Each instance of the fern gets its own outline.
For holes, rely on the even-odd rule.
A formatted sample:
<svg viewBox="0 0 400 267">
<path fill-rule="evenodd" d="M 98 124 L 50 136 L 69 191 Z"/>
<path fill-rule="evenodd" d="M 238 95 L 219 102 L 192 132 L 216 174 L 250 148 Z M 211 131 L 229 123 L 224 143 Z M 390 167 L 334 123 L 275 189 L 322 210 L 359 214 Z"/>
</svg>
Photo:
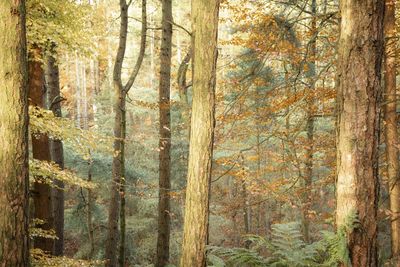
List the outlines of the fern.
<svg viewBox="0 0 400 267">
<path fill-rule="evenodd" d="M 273 225 L 270 239 L 254 235 L 245 236 L 247 240 L 251 241 L 252 246 L 250 249 L 242 248 L 231 248 L 209 247 L 208 262 L 214 267 L 223 267 L 227 266 L 239 267 L 243 266 L 256 267 L 266 266 L 277 267 L 281 267 L 334 266 L 338 266 L 341 262 L 347 266 L 351 266 L 347 241 L 348 235 L 358 227 L 359 223 L 358 217 L 356 212 L 351 212 L 337 232 L 321 231 L 323 238 L 319 241 L 312 244 L 306 244 L 302 239 L 302 235 L 300 229 L 300 223 L 294 222 Z M 267 250 L 270 257 L 264 257 L 258 252 L 262 250 Z"/>
<path fill-rule="evenodd" d="M 323 265 L 326 266 L 337 266 L 341 263 L 347 266 L 352 267 L 349 253 L 348 242 L 348 235 L 354 231 L 360 224 L 357 213 L 355 211 L 351 211 L 345 220 L 344 224 L 339 227 L 336 233 L 325 231 L 322 232 L 324 238 L 321 242 L 322 246 L 324 246 L 328 256 Z"/>
<path fill-rule="evenodd" d="M 300 224 L 296 222 L 290 222 L 292 223 L 280 224 L 276 224 L 272 226 L 271 240 L 255 235 L 247 236 L 247 240 L 251 241 L 252 245 L 252 249 L 238 248 L 222 248 L 210 247 L 211 254 L 210 252 L 209 260 L 213 262 L 213 266 L 225 266 L 215 264 L 215 255 L 226 260 L 227 266 L 247 266 L 256 267 L 267 266 L 298 267 L 317 266 L 316 257 L 318 254 L 318 248 L 315 244 L 309 245 L 302 240 L 302 235 L 300 229 Z M 264 257 L 257 252 L 265 248 L 269 253 L 271 257 Z"/>
</svg>

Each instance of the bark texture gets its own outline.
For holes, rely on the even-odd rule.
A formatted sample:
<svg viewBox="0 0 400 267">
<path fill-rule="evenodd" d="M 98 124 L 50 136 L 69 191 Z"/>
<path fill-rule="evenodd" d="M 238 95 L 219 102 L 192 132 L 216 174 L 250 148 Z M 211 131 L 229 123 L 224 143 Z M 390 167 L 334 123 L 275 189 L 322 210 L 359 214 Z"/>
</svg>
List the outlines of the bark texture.
<svg viewBox="0 0 400 267">
<path fill-rule="evenodd" d="M 397 120 L 396 109 L 397 105 L 396 86 L 396 42 L 395 13 L 395 0 L 386 0 L 385 23 L 385 62 L 384 66 L 385 70 L 385 131 L 387 167 L 390 200 L 391 222 L 392 257 L 398 260 L 400 255 L 400 194 L 399 171 L 399 162 Z"/>
<path fill-rule="evenodd" d="M 29 248 L 28 227 L 28 127 L 27 82 L 26 44 L 25 17 L 25 0 L 16 0 L 14 1 L 0 1 L 0 82 L 1 86 L 0 93 L 0 206 L 1 213 L 0 220 L 0 267 L 24 267 L 29 265 L 28 252 Z"/>
<path fill-rule="evenodd" d="M 63 255 L 64 243 L 64 182 L 55 179 L 54 183 L 57 188 L 52 188 L 53 205 L 54 229 L 58 238 L 55 242 L 54 249 L 54 255 L 58 256 Z M 56 117 L 62 117 L 61 107 L 61 103 L 63 99 L 60 94 L 59 68 L 54 56 L 49 56 L 47 60 L 47 66 L 46 73 L 48 92 L 49 108 Z M 51 160 L 57 164 L 62 169 L 64 169 L 64 164 L 63 145 L 61 140 L 51 140 L 50 145 Z"/>
<path fill-rule="evenodd" d="M 381 65 L 383 53 L 383 29 L 384 1 L 376 0 L 359 1 L 345 0 L 341 2 L 341 30 L 339 42 L 338 70 L 339 78 L 338 96 L 337 149 L 337 208 L 336 221 L 338 228 L 347 223 L 350 213 L 356 213 L 360 224 L 349 234 L 348 241 L 351 262 L 353 267 L 377 266 L 377 210 L 379 186 L 378 181 L 378 160 L 379 106 L 381 94 L 380 84 L 381 74 Z"/>
<path fill-rule="evenodd" d="M 160 61 L 160 73 L 159 96 L 159 191 L 158 214 L 158 227 L 157 244 L 156 267 L 162 267 L 167 265 L 169 260 L 170 221 L 170 198 L 169 196 L 171 185 L 170 181 L 171 163 L 170 151 L 171 147 L 171 129 L 170 106 L 171 62 L 172 34 L 172 23 L 173 19 L 172 12 L 172 0 L 162 0 L 162 35 Z"/>
<path fill-rule="evenodd" d="M 206 245 L 208 241 L 209 197 L 215 121 L 215 94 L 218 30 L 219 0 L 192 0 L 192 26 L 194 35 L 193 58 L 193 95 L 189 157 L 188 176 L 186 194 L 183 243 L 181 259 L 181 266 L 196 266 L 200 267 L 205 266 L 206 258 Z"/>
<path fill-rule="evenodd" d="M 44 177 L 35 177 L 35 181 L 33 187 L 34 219 L 39 219 L 43 221 L 44 224 L 36 226 L 46 230 L 54 229 L 54 220 L 52 206 L 52 202 L 51 189 L 49 185 L 40 181 Z M 39 60 L 41 56 L 41 52 L 40 49 L 36 49 L 31 53 L 31 58 L 28 64 L 29 86 L 29 104 L 35 107 L 45 108 L 45 97 L 46 93 L 44 81 L 44 70 L 42 64 Z M 48 136 L 44 134 L 36 134 L 32 136 L 32 154 L 34 159 L 46 161 L 51 161 L 50 150 L 50 142 Z M 52 239 L 40 237 L 35 237 L 34 242 L 34 247 L 42 250 L 53 255 L 54 251 L 54 240 Z"/>
</svg>

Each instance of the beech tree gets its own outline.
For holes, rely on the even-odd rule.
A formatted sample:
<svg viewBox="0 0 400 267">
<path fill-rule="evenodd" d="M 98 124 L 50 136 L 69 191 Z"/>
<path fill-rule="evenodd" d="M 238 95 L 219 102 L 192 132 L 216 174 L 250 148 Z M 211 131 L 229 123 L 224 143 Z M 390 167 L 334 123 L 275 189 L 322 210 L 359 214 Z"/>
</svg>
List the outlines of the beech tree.
<svg viewBox="0 0 400 267">
<path fill-rule="evenodd" d="M 27 86 L 26 36 L 25 23 L 25 0 L 20 0 L 14 1 L 0 1 L 0 8 L 0 82 L 1 86 L 0 95 L 0 143 L 1 147 L 0 154 L 0 208 L 1 212 L 0 221 L 0 266 L 24 267 L 29 265 L 28 252 L 29 248 L 28 225 L 28 119 Z"/>
<path fill-rule="evenodd" d="M 356 217 L 356 221 L 352 222 L 355 228 L 349 229 L 348 241 L 351 263 L 353 267 L 377 266 L 377 210 L 379 186 L 378 181 L 378 143 L 380 102 L 381 92 L 380 85 L 383 50 L 383 29 L 384 1 L 375 0 L 361 1 L 343 0 L 341 4 L 341 30 L 339 42 L 338 69 L 339 78 L 337 102 L 338 119 L 337 125 L 337 200 L 336 221 L 338 228 L 343 227 L 349 223 L 349 218 Z"/>
<path fill-rule="evenodd" d="M 183 242 L 182 247 L 181 266 L 205 266 L 206 258 L 206 245 L 208 241 L 209 197 L 213 150 L 215 119 L 215 91 L 216 77 L 218 26 L 219 10 L 220 0 L 192 0 L 191 5 L 193 43 L 193 96 L 192 109 L 188 171 L 186 193 Z"/>
</svg>

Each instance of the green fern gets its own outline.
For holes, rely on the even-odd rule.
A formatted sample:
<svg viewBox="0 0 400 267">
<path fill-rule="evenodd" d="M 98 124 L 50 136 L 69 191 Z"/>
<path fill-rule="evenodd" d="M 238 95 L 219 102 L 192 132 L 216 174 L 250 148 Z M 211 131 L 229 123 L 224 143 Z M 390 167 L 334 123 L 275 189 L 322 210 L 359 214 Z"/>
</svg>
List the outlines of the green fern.
<svg viewBox="0 0 400 267">
<path fill-rule="evenodd" d="M 255 235 L 246 236 L 246 240 L 251 241 L 252 246 L 250 249 L 242 248 L 231 248 L 209 247 L 208 260 L 210 267 L 240 267 L 244 266 L 253 267 L 263 267 L 267 266 L 276 267 L 307 267 L 322 266 L 333 267 L 343 263 L 347 266 L 351 266 L 347 241 L 348 235 L 358 227 L 359 223 L 358 217 L 356 212 L 351 212 L 343 224 L 336 232 L 322 231 L 322 240 L 311 244 L 307 244 L 303 241 L 299 222 L 293 222 L 273 225 L 270 239 Z M 269 257 L 262 256 L 259 252 L 263 250 L 268 250 Z"/>
<path fill-rule="evenodd" d="M 239 248 L 224 248 L 210 247 L 209 260 L 213 259 L 213 266 L 223 266 L 225 265 L 216 265 L 215 262 L 216 256 L 225 259 L 226 265 L 225 266 L 231 266 L 238 267 L 242 266 L 257 267 L 267 266 L 286 267 L 297 267 L 316 266 L 316 257 L 318 254 L 317 246 L 306 244 L 302 239 L 302 235 L 300 229 L 300 224 L 296 222 L 290 222 L 292 223 L 280 224 L 276 224 L 272 226 L 271 240 L 255 235 L 246 236 L 247 240 L 251 241 L 252 245 L 251 249 Z M 271 257 L 264 257 L 257 252 L 265 248 L 269 253 Z"/>
<path fill-rule="evenodd" d="M 327 231 L 322 231 L 323 239 L 320 243 L 324 247 L 328 255 L 323 265 L 326 266 L 337 266 L 341 263 L 347 266 L 352 267 L 349 253 L 348 242 L 348 235 L 354 231 L 360 224 L 357 213 L 356 211 L 351 211 L 345 220 L 344 224 L 340 226 L 336 233 L 331 232 Z"/>
</svg>

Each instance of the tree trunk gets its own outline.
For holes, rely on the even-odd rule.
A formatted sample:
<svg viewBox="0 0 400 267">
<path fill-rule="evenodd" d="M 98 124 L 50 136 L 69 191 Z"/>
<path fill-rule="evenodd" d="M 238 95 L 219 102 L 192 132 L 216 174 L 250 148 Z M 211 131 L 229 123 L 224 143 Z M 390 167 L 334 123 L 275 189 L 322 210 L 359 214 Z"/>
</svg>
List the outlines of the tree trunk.
<svg viewBox="0 0 400 267">
<path fill-rule="evenodd" d="M 54 183 L 56 187 L 52 189 L 53 205 L 54 226 L 56 234 L 58 238 L 55 242 L 54 249 L 54 255 L 58 256 L 63 255 L 64 243 L 64 182 L 55 179 Z M 60 94 L 59 69 L 55 59 L 53 56 L 49 56 L 47 60 L 47 82 L 48 88 L 49 108 L 56 117 L 62 117 L 61 106 L 61 102 L 63 99 Z M 64 169 L 64 165 L 63 144 L 61 140 L 52 140 L 50 143 L 50 148 L 51 160 L 57 164 L 62 169 Z"/>
<path fill-rule="evenodd" d="M 377 266 L 377 210 L 379 186 L 378 179 L 378 160 L 379 108 L 381 93 L 380 85 L 383 44 L 383 27 L 384 1 L 376 0 L 361 1 L 343 0 L 341 4 L 341 32 L 339 42 L 338 70 L 339 74 L 338 100 L 337 107 L 338 111 L 337 160 L 337 200 L 336 221 L 338 229 L 346 224 L 350 215 L 356 212 L 359 222 L 358 226 L 348 234 L 348 244 L 352 266 L 356 267 Z"/>
<path fill-rule="evenodd" d="M 28 253 L 29 247 L 28 224 L 28 189 L 29 185 L 28 176 L 28 123 L 26 42 L 25 19 L 25 0 L 19 0 L 15 1 L 0 1 L 0 46 L 0 82 L 1 86 L 0 95 L 0 171 L 1 175 L 0 182 L 0 208 L 1 212 L 0 223 L 0 266 L 24 267 L 29 265 Z"/>
<path fill-rule="evenodd" d="M 162 0 L 162 35 L 160 61 L 160 73 L 159 96 L 159 192 L 158 215 L 158 229 L 157 244 L 156 267 L 162 267 L 167 265 L 169 261 L 170 220 L 170 201 L 169 192 L 171 187 L 170 180 L 170 166 L 171 160 L 170 156 L 171 140 L 170 98 L 171 63 L 172 31 L 172 23 L 173 19 L 172 12 L 172 0 Z"/>
<path fill-rule="evenodd" d="M 316 41 L 318 33 L 317 34 L 316 15 L 316 0 L 312 0 L 311 5 L 311 12 L 312 16 L 311 21 L 311 39 L 309 42 L 309 53 L 308 57 L 310 58 L 309 65 L 308 81 L 310 85 L 309 90 L 309 96 L 307 99 L 306 107 L 307 117 L 306 125 L 307 143 L 305 157 L 304 186 L 302 214 L 302 229 L 304 241 L 309 244 L 310 238 L 309 227 L 310 223 L 308 217 L 311 206 L 312 196 L 311 197 L 312 192 L 311 187 L 312 187 L 313 169 L 314 125 L 315 88 L 316 64 L 315 60 L 316 54 Z"/>
<path fill-rule="evenodd" d="M 114 132 L 114 148 L 112 168 L 112 174 L 111 195 L 108 219 L 108 233 L 105 252 L 106 266 L 113 267 L 117 266 L 117 256 L 119 240 L 119 231 L 118 226 L 119 218 L 121 218 L 120 226 L 121 228 L 121 242 L 119 248 L 119 265 L 124 267 L 125 257 L 125 176 L 125 168 L 124 164 L 125 158 L 126 118 L 126 97 L 136 78 L 144 58 L 146 43 L 147 21 L 147 11 L 146 0 L 142 0 L 142 19 L 141 42 L 140 49 L 136 63 L 127 83 L 123 86 L 121 77 L 122 71 L 122 67 L 125 54 L 128 30 L 128 5 L 125 0 L 120 0 L 120 12 L 121 16 L 119 39 L 119 44 L 113 72 L 113 86 L 116 93 L 116 97 L 114 111 L 115 111 Z M 121 203 L 121 196 L 123 199 Z"/>
<path fill-rule="evenodd" d="M 112 177 L 113 175 L 111 190 L 111 195 L 109 211 L 108 232 L 108 236 L 106 246 L 106 257 L 109 261 L 106 266 L 114 267 L 117 266 L 117 256 L 119 236 L 118 223 L 120 208 L 120 185 L 123 172 L 124 154 L 124 141 L 123 130 L 125 121 L 123 120 L 125 112 L 125 102 L 126 98 L 125 95 L 118 84 L 114 84 L 114 88 L 117 92 L 115 108 L 114 137 L 115 137 L 114 144 L 114 155 L 112 167 Z"/>
<path fill-rule="evenodd" d="M 94 201 L 93 193 L 92 189 L 88 189 L 88 194 L 87 215 L 87 220 L 88 234 L 90 246 L 90 250 L 89 252 L 88 259 L 92 259 L 94 254 L 95 246 L 94 236 L 93 221 L 93 215 L 92 213 L 95 199 Z M 93 163 L 91 158 L 88 162 L 88 177 L 87 181 L 92 183 L 92 167 Z"/>
<path fill-rule="evenodd" d="M 213 148 L 215 120 L 215 94 L 217 51 L 218 22 L 219 8 L 220 0 L 192 0 L 192 24 L 194 36 L 193 57 L 193 65 L 194 69 L 193 78 L 193 99 L 191 123 L 191 134 L 189 154 L 188 175 L 186 194 L 184 225 L 184 230 L 181 261 L 181 266 L 205 266 L 206 258 L 206 246 L 208 239 L 209 201 Z"/>
<path fill-rule="evenodd" d="M 396 109 L 397 105 L 396 86 L 396 39 L 395 16 L 395 0 L 386 0 L 385 27 L 385 74 L 385 104 L 385 124 L 387 168 L 389 186 L 391 219 L 392 258 L 398 259 L 400 255 L 400 193 L 399 172 L 399 162 L 397 120 Z"/>
<path fill-rule="evenodd" d="M 43 177 L 35 177 L 35 181 L 33 187 L 34 213 L 34 219 L 41 219 L 45 224 L 38 226 L 44 230 L 51 230 L 54 226 L 54 220 L 52 206 L 51 189 L 48 184 L 40 182 Z M 40 49 L 35 49 L 32 53 L 32 57 L 28 64 L 29 78 L 29 93 L 30 105 L 45 109 L 45 96 L 46 92 L 44 84 L 44 72 L 42 64 L 39 59 L 42 55 Z M 50 149 L 50 142 L 48 136 L 45 134 L 36 134 L 32 136 L 32 154 L 34 159 L 51 162 Z M 34 238 L 34 248 L 38 248 L 48 253 L 53 254 L 54 252 L 54 239 L 39 237 Z"/>
</svg>

